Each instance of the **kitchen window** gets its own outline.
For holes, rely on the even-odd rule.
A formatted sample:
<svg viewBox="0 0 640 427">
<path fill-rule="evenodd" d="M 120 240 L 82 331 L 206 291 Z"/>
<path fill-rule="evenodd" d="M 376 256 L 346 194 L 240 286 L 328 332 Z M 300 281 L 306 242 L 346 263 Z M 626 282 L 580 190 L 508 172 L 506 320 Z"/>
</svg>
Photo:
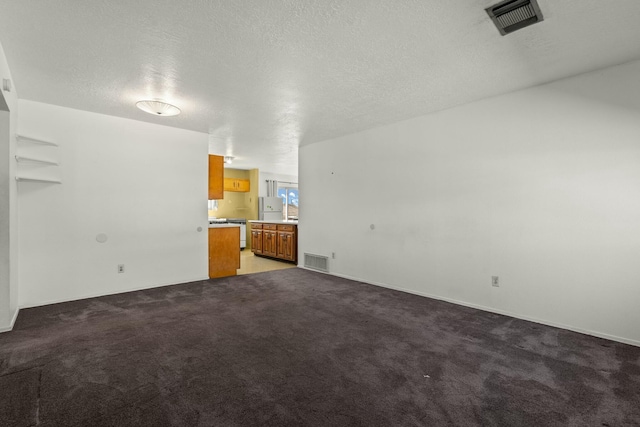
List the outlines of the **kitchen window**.
<svg viewBox="0 0 640 427">
<path fill-rule="evenodd" d="M 284 211 L 283 215 L 286 220 L 298 220 L 299 194 L 297 184 L 288 183 L 286 186 L 278 186 L 278 197 L 283 198 L 284 202 Z"/>
</svg>

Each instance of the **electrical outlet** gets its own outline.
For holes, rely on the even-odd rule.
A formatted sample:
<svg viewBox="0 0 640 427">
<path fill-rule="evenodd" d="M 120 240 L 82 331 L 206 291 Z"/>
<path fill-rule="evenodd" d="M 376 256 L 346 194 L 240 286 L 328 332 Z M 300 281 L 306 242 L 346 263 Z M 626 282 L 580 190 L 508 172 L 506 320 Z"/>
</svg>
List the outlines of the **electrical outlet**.
<svg viewBox="0 0 640 427">
<path fill-rule="evenodd" d="M 124 273 L 125 269 L 124 271 L 124 264 L 118 264 L 118 265 L 117 269 L 118 273 Z"/>
<path fill-rule="evenodd" d="M 499 277 L 497 276 L 492 276 L 492 286 L 495 287 L 499 287 Z"/>
<path fill-rule="evenodd" d="M 332 252 L 332 259 L 335 259 L 336 255 L 335 256 L 335 252 Z"/>
</svg>

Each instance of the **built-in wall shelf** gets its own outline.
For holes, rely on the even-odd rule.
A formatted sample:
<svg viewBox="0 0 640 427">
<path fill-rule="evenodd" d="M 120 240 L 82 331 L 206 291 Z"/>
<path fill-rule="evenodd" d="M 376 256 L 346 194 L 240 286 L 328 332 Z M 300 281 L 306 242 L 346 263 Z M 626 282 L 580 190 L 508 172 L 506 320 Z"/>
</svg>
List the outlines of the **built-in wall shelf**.
<svg viewBox="0 0 640 427">
<path fill-rule="evenodd" d="M 49 179 L 39 178 L 33 178 L 16 176 L 15 179 L 19 182 L 33 182 L 50 183 L 54 183 L 61 184 L 60 180 Z"/>
<path fill-rule="evenodd" d="M 39 139 L 26 136 L 18 134 L 16 134 L 16 140 L 20 142 L 28 142 L 36 144 L 51 146 L 56 146 L 57 148 L 58 144 L 52 142 Z"/>
<path fill-rule="evenodd" d="M 53 165 L 57 166 L 58 162 L 28 157 L 15 155 L 15 158 L 18 163 L 31 163 L 47 165 Z"/>
<path fill-rule="evenodd" d="M 15 158 L 17 165 L 15 178 L 17 182 L 25 182 L 46 183 L 61 184 L 59 165 L 57 158 L 59 154 L 57 143 L 19 134 L 15 134 L 16 140 L 24 143 L 17 146 L 16 151 Z"/>
</svg>

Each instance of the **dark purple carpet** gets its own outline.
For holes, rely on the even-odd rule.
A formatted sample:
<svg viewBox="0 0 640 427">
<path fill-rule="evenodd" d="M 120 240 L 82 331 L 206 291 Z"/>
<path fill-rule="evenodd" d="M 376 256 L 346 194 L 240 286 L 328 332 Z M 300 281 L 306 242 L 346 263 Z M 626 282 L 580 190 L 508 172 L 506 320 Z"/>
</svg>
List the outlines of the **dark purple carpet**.
<svg viewBox="0 0 640 427">
<path fill-rule="evenodd" d="M 447 426 L 640 426 L 640 348 L 334 277 L 298 268 L 173 286 L 22 310 L 13 332 L 0 334 L 0 426 L 262 426 Z"/>
</svg>

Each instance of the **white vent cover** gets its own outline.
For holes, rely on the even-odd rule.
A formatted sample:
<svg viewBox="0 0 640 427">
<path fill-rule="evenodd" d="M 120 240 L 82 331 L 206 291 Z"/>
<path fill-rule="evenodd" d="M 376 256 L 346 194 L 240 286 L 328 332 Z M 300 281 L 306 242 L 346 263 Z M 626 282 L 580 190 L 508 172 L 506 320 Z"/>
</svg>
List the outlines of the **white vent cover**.
<svg viewBox="0 0 640 427">
<path fill-rule="evenodd" d="M 542 14 L 536 0 L 506 0 L 486 9 L 487 12 L 502 35 L 508 34 L 543 20 Z"/>
<path fill-rule="evenodd" d="M 328 257 L 306 253 L 304 253 L 304 267 L 325 272 L 328 272 Z"/>
</svg>

